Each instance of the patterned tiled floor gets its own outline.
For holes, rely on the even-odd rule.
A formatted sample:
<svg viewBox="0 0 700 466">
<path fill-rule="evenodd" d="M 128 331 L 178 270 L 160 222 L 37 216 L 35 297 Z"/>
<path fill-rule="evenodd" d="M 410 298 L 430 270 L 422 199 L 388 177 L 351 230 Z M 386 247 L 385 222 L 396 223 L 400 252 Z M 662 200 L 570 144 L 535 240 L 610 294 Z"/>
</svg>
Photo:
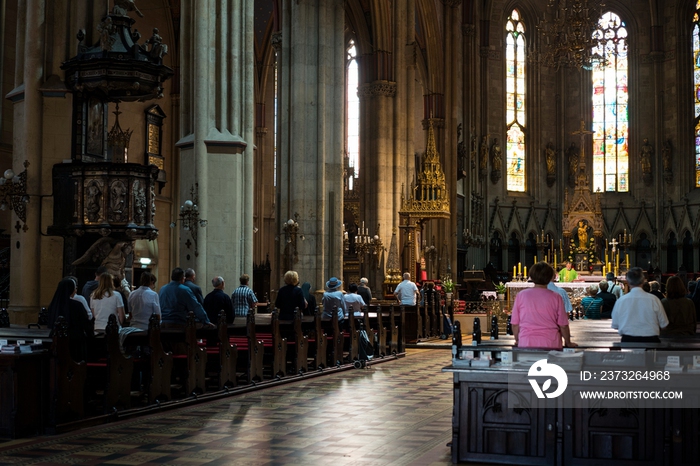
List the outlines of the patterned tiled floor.
<svg viewBox="0 0 700 466">
<path fill-rule="evenodd" d="M 451 465 L 449 450 L 445 445 L 450 441 L 453 399 L 451 373 L 441 373 L 442 367 L 450 364 L 451 351 L 443 349 L 410 349 L 405 358 L 374 365 L 366 370 L 351 370 L 158 414 L 55 436 L 9 442 L 0 445 L 0 464 L 21 464 L 204 465 L 375 465 Z"/>
</svg>

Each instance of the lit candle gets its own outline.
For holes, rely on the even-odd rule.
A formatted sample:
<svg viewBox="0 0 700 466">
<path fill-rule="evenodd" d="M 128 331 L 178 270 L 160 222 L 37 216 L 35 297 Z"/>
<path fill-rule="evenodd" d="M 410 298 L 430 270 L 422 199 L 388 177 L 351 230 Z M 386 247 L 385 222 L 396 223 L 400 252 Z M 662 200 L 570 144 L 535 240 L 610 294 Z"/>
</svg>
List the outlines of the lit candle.
<svg viewBox="0 0 700 466">
<path fill-rule="evenodd" d="M 629 271 L 629 256 L 630 255 L 626 254 L 626 267 Z"/>
<path fill-rule="evenodd" d="M 521 264 L 519 261 L 518 266 L 518 274 L 521 274 L 522 270 Z"/>
<path fill-rule="evenodd" d="M 517 277 L 516 276 L 516 267 L 514 264 L 513 269 L 513 278 Z"/>
<path fill-rule="evenodd" d="M 554 252 L 554 268 L 556 271 L 557 265 L 557 258 L 556 249 Z"/>
<path fill-rule="evenodd" d="M 527 277 L 527 268 L 525 265 L 524 270 L 524 277 Z"/>
<path fill-rule="evenodd" d="M 538 261 L 538 257 L 536 253 L 535 258 L 535 263 L 539 262 Z"/>
<path fill-rule="evenodd" d="M 605 265 L 603 265 L 602 270 L 602 275 L 605 276 L 606 274 L 606 269 Z"/>
</svg>

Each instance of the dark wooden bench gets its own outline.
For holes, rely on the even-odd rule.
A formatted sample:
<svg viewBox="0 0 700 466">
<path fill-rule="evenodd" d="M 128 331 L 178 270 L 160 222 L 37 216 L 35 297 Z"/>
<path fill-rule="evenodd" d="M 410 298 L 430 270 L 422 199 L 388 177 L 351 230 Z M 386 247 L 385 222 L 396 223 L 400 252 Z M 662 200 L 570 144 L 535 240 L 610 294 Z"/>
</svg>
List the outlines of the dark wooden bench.
<svg viewBox="0 0 700 466">
<path fill-rule="evenodd" d="M 161 339 L 160 317 L 154 313 L 149 319 L 148 340 L 148 344 L 150 351 L 148 358 L 147 392 L 149 405 L 160 399 L 171 400 L 171 379 L 173 364 L 172 353 L 164 351 Z"/>
<path fill-rule="evenodd" d="M 177 348 L 172 357 L 174 363 L 178 363 L 185 366 L 181 368 L 185 396 L 206 392 L 206 369 L 207 355 L 206 348 L 198 345 L 197 331 L 194 313 L 191 310 L 188 314 L 184 335 L 185 338 L 184 345 L 174 345 L 173 348 Z"/>
<path fill-rule="evenodd" d="M 98 390 L 103 389 L 104 393 L 103 409 L 106 414 L 119 409 L 127 409 L 131 407 L 131 385 L 134 365 L 131 357 L 124 355 L 121 349 L 119 334 L 119 328 L 115 314 L 109 316 L 105 332 L 104 344 L 106 352 L 105 358 L 92 362 L 87 362 L 88 378 L 93 380 L 92 387 Z"/>
<path fill-rule="evenodd" d="M 74 361 L 70 353 L 70 342 L 68 334 L 68 325 L 63 316 L 59 316 L 54 324 L 50 366 L 50 406 L 49 425 L 54 428 L 60 424 L 84 418 L 84 390 L 86 382 L 87 369 L 85 361 L 78 362 Z"/>
<path fill-rule="evenodd" d="M 251 383 L 263 380 L 263 361 L 264 349 L 263 342 L 256 339 L 255 320 L 255 309 L 251 308 L 246 318 L 246 326 L 244 330 L 244 335 L 236 334 L 234 330 L 234 336 L 229 336 L 229 342 L 235 345 L 240 356 L 245 353 L 245 358 L 238 357 L 238 369 L 242 368 L 248 383 Z M 245 366 L 241 367 L 244 360 Z"/>
</svg>

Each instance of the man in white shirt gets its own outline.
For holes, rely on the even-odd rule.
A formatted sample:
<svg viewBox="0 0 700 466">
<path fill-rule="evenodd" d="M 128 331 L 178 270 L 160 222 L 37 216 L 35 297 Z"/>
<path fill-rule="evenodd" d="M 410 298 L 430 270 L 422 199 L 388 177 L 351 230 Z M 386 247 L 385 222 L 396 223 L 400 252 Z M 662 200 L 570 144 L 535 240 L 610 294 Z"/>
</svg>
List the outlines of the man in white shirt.
<svg viewBox="0 0 700 466">
<path fill-rule="evenodd" d="M 128 302 L 131 314 L 130 326 L 142 330 L 148 330 L 149 320 L 152 314 L 157 314 L 160 318 L 161 312 L 158 295 L 153 289 L 157 278 L 152 274 L 148 272 L 144 272 L 141 276 L 140 281 L 140 287 L 129 294 Z"/>
<path fill-rule="evenodd" d="M 355 317 L 362 317 L 362 309 L 366 304 L 362 296 L 358 295 L 358 287 L 355 283 L 349 284 L 349 293 L 345 294 L 343 297 L 346 307 L 348 314 L 352 312 Z"/>
<path fill-rule="evenodd" d="M 414 306 L 419 295 L 419 291 L 415 283 L 414 283 L 409 279 L 411 278 L 410 273 L 403 273 L 403 281 L 395 287 L 394 294 L 402 305 Z"/>
<path fill-rule="evenodd" d="M 622 338 L 620 342 L 640 342 L 659 343 L 660 329 L 666 327 L 669 323 L 661 301 L 655 296 L 642 290 L 642 286 L 645 281 L 643 269 L 635 266 L 627 272 L 626 276 L 630 291 L 619 299 L 616 302 L 612 312 L 612 328 L 617 329 Z"/>
</svg>

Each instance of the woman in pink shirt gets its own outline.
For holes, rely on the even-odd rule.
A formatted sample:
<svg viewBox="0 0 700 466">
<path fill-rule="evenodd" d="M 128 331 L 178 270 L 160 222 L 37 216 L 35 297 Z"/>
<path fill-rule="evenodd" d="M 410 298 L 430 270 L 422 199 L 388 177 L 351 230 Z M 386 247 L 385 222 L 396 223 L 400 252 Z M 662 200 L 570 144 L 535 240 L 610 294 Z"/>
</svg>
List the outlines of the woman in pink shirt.
<svg viewBox="0 0 700 466">
<path fill-rule="evenodd" d="M 555 272 L 551 266 L 544 262 L 540 262 L 531 267 L 529 276 L 535 284 L 533 288 L 523 290 L 517 294 L 512 312 L 511 321 L 516 346 L 525 347 L 562 350 L 562 337 L 566 347 L 573 347 L 578 346 L 571 341 L 567 315 L 560 295 L 546 288 L 548 284 L 554 276 Z"/>
</svg>

